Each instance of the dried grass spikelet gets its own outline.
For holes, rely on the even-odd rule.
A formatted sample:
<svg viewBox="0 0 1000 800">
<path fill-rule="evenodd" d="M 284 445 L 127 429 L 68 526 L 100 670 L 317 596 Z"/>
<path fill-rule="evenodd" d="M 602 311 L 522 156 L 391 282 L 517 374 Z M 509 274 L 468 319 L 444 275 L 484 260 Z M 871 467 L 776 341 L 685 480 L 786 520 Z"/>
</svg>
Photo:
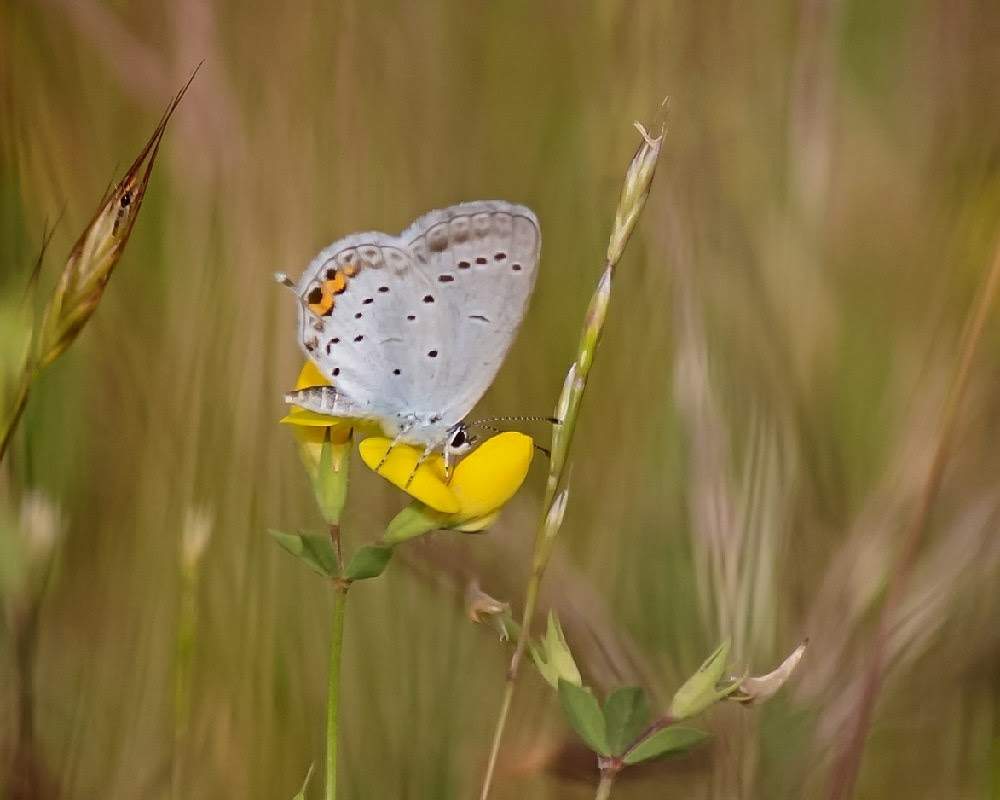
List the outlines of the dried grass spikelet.
<svg viewBox="0 0 1000 800">
<path fill-rule="evenodd" d="M 167 124 L 196 74 L 197 68 L 182 89 L 173 98 L 149 140 L 120 181 L 105 194 L 94 216 L 71 250 L 65 266 L 47 306 L 37 341 L 34 364 L 36 371 L 43 369 L 57 359 L 75 340 L 94 312 L 127 243 L 138 215 Z"/>
<path fill-rule="evenodd" d="M 35 328 L 32 315 L 28 312 L 22 328 L 28 343 L 18 358 L 20 362 L 10 400 L 5 397 L 7 376 L 0 375 L 0 462 L 4 458 L 28 401 L 32 385 L 41 371 L 52 363 L 73 343 L 96 309 L 106 286 L 129 238 L 143 200 L 158 150 L 168 122 L 197 73 L 197 67 L 187 82 L 171 101 L 151 137 L 122 179 L 103 197 L 96 213 L 73 247 L 46 308 L 40 326 Z M 41 267 L 41 254 L 28 282 L 28 293 L 34 289 Z"/>
</svg>

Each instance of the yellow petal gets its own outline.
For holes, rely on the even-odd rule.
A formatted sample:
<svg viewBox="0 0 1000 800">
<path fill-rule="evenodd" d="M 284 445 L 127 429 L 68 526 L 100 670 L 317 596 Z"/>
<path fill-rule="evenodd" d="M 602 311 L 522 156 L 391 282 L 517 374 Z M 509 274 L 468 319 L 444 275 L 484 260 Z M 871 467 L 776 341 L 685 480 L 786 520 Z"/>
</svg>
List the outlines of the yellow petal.
<svg viewBox="0 0 1000 800">
<path fill-rule="evenodd" d="M 333 417 L 325 415 L 295 406 L 293 406 L 288 414 L 279 421 L 281 423 L 306 427 L 329 427 L 340 422 L 340 418 Z"/>
<path fill-rule="evenodd" d="M 296 382 L 295 389 L 299 390 L 313 386 L 317 386 L 332 385 L 330 380 L 326 378 L 312 361 L 307 360 L 301 370 Z"/>
<path fill-rule="evenodd" d="M 419 448 L 405 444 L 397 444 L 387 456 L 392 441 L 383 437 L 372 437 L 360 442 L 359 449 L 362 459 L 369 468 L 375 470 L 381 460 L 386 459 L 377 473 L 421 502 L 436 510 L 449 514 L 457 513 L 461 507 L 459 501 L 444 480 L 444 469 L 443 458 L 438 454 L 431 455 L 417 470 L 408 486 L 406 485 L 423 451 Z"/>
<path fill-rule="evenodd" d="M 477 518 L 489 516 L 512 498 L 525 479 L 533 456 L 533 440 L 528 436 L 518 432 L 505 432 L 490 438 L 474 450 L 458 464 L 454 471 L 450 488 L 459 502 L 462 515 L 468 523 Z"/>
</svg>

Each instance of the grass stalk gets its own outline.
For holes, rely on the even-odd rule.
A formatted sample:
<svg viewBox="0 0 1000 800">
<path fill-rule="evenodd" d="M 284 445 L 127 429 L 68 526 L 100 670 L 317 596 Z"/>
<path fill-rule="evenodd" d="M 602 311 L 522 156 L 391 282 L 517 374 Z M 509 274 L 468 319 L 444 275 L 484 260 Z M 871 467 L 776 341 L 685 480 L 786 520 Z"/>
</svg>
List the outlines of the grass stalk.
<svg viewBox="0 0 1000 800">
<path fill-rule="evenodd" d="M 23 372 L 19 386 L 10 411 L 5 417 L 2 428 L 0 428 L 0 463 L 4 459 L 14 433 L 26 407 L 34 377 L 34 370 L 26 366 Z"/>
<path fill-rule="evenodd" d="M 203 510 L 191 508 L 187 512 L 180 541 L 179 558 L 179 591 L 174 658 L 174 733 L 171 778 L 171 798 L 178 798 L 183 795 L 182 788 L 186 758 L 185 745 L 187 741 L 192 707 L 192 680 L 195 650 L 197 645 L 199 608 L 198 599 L 202 560 L 211 535 L 213 519 Z"/>
<path fill-rule="evenodd" d="M 930 520 L 931 512 L 940 490 L 945 468 L 951 454 L 958 415 L 971 375 L 972 366 L 988 318 L 1000 286 L 1000 239 L 994 249 L 991 266 L 965 322 L 959 346 L 959 360 L 943 411 L 938 442 L 926 478 L 916 513 L 907 531 L 886 591 L 886 597 L 879 615 L 856 716 L 840 754 L 834 761 L 829 796 L 830 800 L 846 800 L 853 795 L 859 773 L 866 740 L 873 719 L 875 706 L 885 677 L 887 647 L 896 613 L 902 601 Z"/>
<path fill-rule="evenodd" d="M 171 777 L 171 798 L 181 798 L 182 769 L 184 758 L 183 752 L 189 726 L 191 707 L 191 677 L 197 630 L 197 577 L 193 575 L 184 575 L 182 581 L 178 614 L 178 630 L 175 642 L 174 705 L 174 747 Z"/>
<path fill-rule="evenodd" d="M 167 124 L 197 73 L 197 68 L 168 106 L 153 134 L 122 179 L 103 196 L 95 214 L 74 245 L 47 305 L 40 327 L 32 333 L 32 352 L 25 365 L 14 401 L 0 428 L 0 463 L 4 457 L 26 406 L 31 386 L 41 371 L 57 359 L 77 338 L 95 311 L 128 241 L 139 213 Z M 28 284 L 30 290 L 36 283 L 41 267 L 41 254 Z M 50 235 L 41 249 L 44 254 Z"/>
<path fill-rule="evenodd" d="M 634 230 L 647 198 L 662 144 L 662 136 L 650 137 L 644 128 L 636 123 L 643 140 L 628 166 L 609 242 L 603 271 L 587 310 L 576 359 L 568 371 L 554 416 L 559 422 L 554 429 L 549 471 L 543 503 L 541 520 L 535 537 L 531 572 L 526 586 L 520 627 L 515 648 L 506 675 L 505 685 L 480 794 L 480 800 L 488 800 L 504 734 L 508 720 L 520 667 L 530 636 L 531 623 L 536 610 L 540 587 L 564 514 L 568 495 L 566 475 L 567 459 L 589 373 L 603 329 L 610 300 L 613 273 Z"/>
</svg>

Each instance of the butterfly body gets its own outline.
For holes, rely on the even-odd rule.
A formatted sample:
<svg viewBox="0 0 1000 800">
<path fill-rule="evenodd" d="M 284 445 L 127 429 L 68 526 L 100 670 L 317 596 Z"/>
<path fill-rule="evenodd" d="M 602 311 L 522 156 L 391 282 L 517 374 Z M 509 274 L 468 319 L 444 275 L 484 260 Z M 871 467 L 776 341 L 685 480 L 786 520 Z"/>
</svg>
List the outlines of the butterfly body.
<svg viewBox="0 0 1000 800">
<path fill-rule="evenodd" d="M 530 208 L 501 201 L 480 201 L 456 205 L 423 215 L 398 236 L 377 232 L 352 234 L 328 246 L 312 261 L 294 287 L 300 299 L 298 341 L 333 387 L 313 387 L 289 394 L 285 400 L 318 413 L 379 423 L 385 433 L 397 440 L 436 449 L 445 446 L 492 381 L 514 338 L 534 286 L 540 248 L 539 222 Z"/>
</svg>

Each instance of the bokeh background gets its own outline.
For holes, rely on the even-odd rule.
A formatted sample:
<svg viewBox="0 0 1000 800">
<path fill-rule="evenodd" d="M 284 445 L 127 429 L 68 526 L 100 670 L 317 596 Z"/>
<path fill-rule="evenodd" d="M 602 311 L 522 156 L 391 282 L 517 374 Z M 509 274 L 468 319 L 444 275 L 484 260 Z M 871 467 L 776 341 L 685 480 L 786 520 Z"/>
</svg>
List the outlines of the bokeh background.
<svg viewBox="0 0 1000 800">
<path fill-rule="evenodd" d="M 205 63 L 173 121 L 132 239 L 92 324 L 38 385 L 0 480 L 4 619 L 0 644 L 0 776 L 13 798 L 290 798 L 322 751 L 329 589 L 267 539 L 267 527 L 316 527 L 320 523 L 289 432 L 276 423 L 300 364 L 291 299 L 270 278 L 277 268 L 296 274 L 328 242 L 355 229 L 399 230 L 422 211 L 467 199 L 501 197 L 533 206 L 544 227 L 541 274 L 521 335 L 481 409 L 483 414 L 549 414 L 574 351 L 583 312 L 599 272 L 622 174 L 638 140 L 631 121 L 652 119 L 669 95 L 668 133 L 648 208 L 622 264 L 575 446 L 571 503 L 542 601 L 559 612 L 587 679 L 600 690 L 641 682 L 662 704 L 723 636 L 732 636 L 738 663 L 763 673 L 807 636 L 811 645 L 796 677 L 768 706 L 712 711 L 710 747 L 622 777 L 616 798 L 825 798 L 859 695 L 879 608 L 924 487 L 962 326 L 1000 231 L 1000 6 L 980 0 L 605 2 L 314 2 L 2 0 L 0 10 L 0 292 L 8 305 L 22 293 L 48 223 L 58 222 L 41 281 L 48 287 L 104 191 L 139 151 L 167 102 L 200 60 Z M 342 791 L 347 798 L 469 798 L 478 790 L 509 651 L 462 611 L 467 582 L 519 605 L 545 470 L 538 466 L 488 536 L 437 535 L 404 547 L 384 578 L 352 590 L 347 628 Z M 888 640 L 889 669 L 863 759 L 858 798 L 1000 797 L 1000 451 L 1000 324 L 986 326 L 943 485 Z M 597 773 L 563 722 L 551 690 L 526 669 L 501 759 L 496 798 L 590 798 Z M 357 462 L 345 529 L 348 542 L 374 540 L 405 498 Z M 193 592 L 184 592 L 181 543 L 209 532 Z M 197 618 L 190 651 L 177 643 L 190 598 Z M 190 686 L 177 689 L 177 663 L 190 663 Z"/>
</svg>

